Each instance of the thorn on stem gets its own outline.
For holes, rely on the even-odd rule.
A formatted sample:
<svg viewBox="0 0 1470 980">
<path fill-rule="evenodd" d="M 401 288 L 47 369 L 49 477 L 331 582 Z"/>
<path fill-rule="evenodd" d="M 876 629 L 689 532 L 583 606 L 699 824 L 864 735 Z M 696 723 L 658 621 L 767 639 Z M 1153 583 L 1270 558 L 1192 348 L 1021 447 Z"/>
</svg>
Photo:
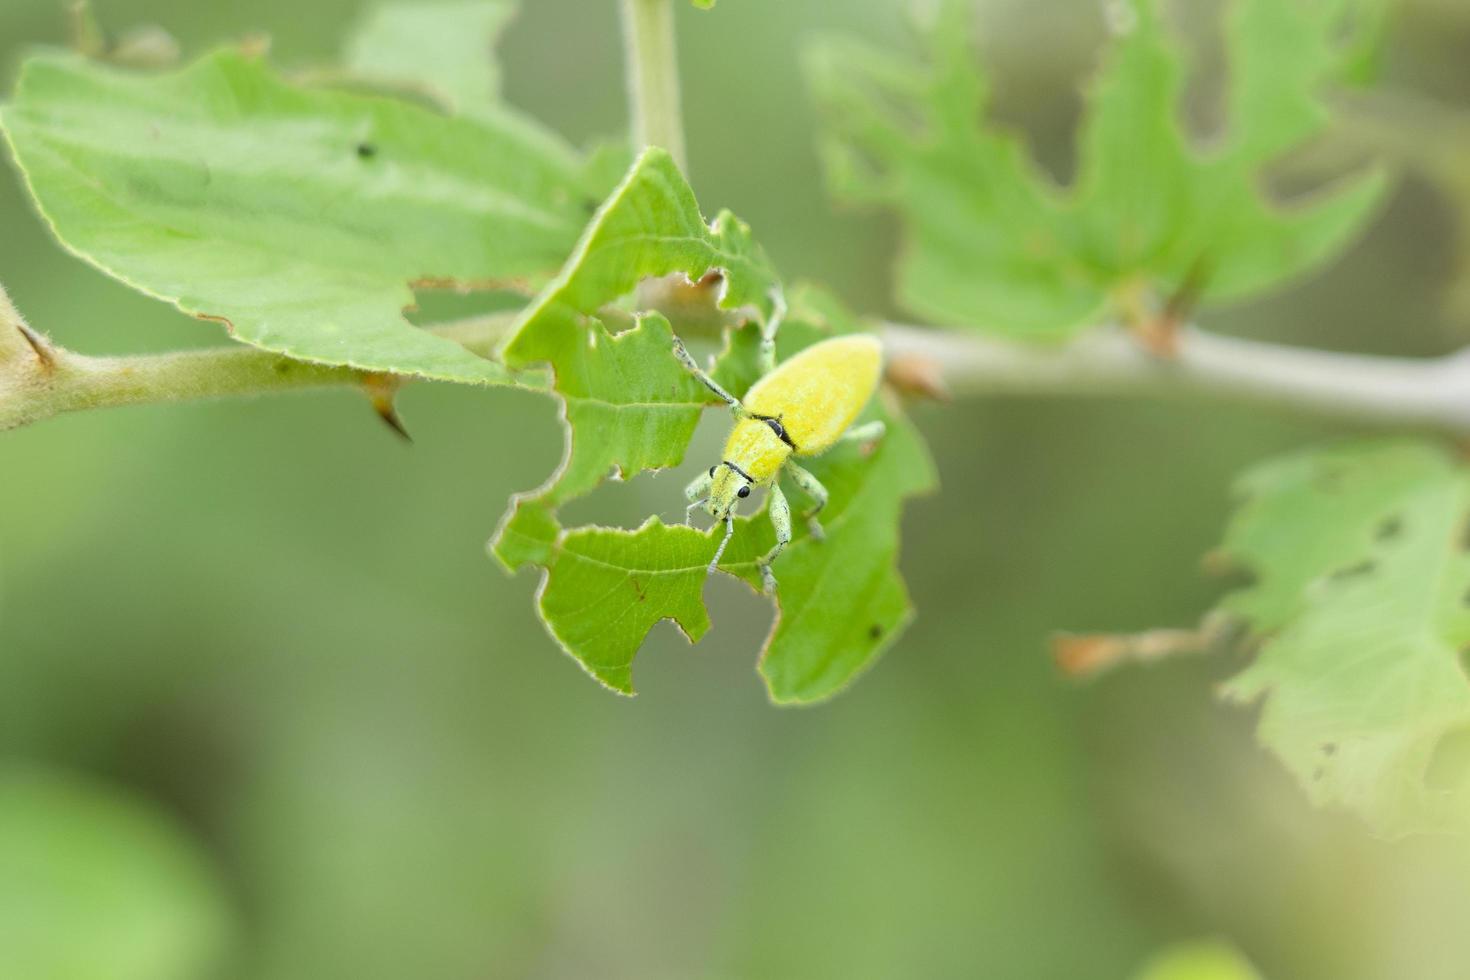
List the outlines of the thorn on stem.
<svg viewBox="0 0 1470 980">
<path fill-rule="evenodd" d="M 35 354 L 43 372 L 49 373 L 56 368 L 56 360 L 54 350 L 46 339 L 23 322 L 17 322 L 15 326 Z"/>
<path fill-rule="evenodd" d="M 392 374 L 372 373 L 364 375 L 363 384 L 374 410 L 381 420 L 393 431 L 410 444 L 413 440 L 397 411 L 395 400 L 397 392 L 401 384 L 401 380 Z"/>
</svg>

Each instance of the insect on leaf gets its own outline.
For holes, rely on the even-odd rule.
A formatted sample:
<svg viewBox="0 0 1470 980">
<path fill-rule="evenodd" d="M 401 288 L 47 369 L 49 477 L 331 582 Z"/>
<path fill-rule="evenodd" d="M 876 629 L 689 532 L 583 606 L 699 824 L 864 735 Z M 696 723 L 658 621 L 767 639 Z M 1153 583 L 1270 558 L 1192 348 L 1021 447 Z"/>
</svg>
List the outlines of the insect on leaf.
<svg viewBox="0 0 1470 980">
<path fill-rule="evenodd" d="M 1200 149 L 1176 121 L 1183 74 L 1180 54 L 1169 42 L 1154 0 L 1132 0 L 1091 94 L 1079 144 L 1078 177 L 1071 188 L 1059 188 L 1033 164 L 1019 140 L 981 121 L 989 104 L 987 84 L 970 65 L 967 8 L 947 3 L 930 31 L 930 55 L 926 65 L 866 45 L 831 41 L 812 50 L 808 74 L 828 121 L 822 149 L 832 190 L 842 200 L 893 207 L 902 217 L 907 241 L 896 286 L 902 304 L 933 321 L 1056 340 L 1104 317 L 1130 312 L 1118 299 L 1143 287 L 1156 297 L 1171 296 L 1203 276 L 1203 300 L 1219 302 L 1254 295 L 1310 270 L 1340 251 L 1371 214 L 1385 184 L 1378 173 L 1355 176 L 1283 207 L 1269 202 L 1263 190 L 1263 169 L 1289 150 L 1322 132 L 1327 120 L 1316 93 L 1340 66 L 1334 35 L 1340 5 L 1280 0 L 1240 0 L 1233 9 L 1228 40 L 1231 57 L 1227 133 Z"/>
<path fill-rule="evenodd" d="M 64 245 L 111 275 L 194 315 L 228 321 L 236 339 L 305 360 L 461 382 L 506 382 L 504 367 L 411 325 L 401 312 L 415 302 L 411 285 L 510 286 L 544 281 L 571 250 L 590 206 L 579 159 L 555 138 L 515 117 L 493 113 L 451 118 L 408 102 L 290 85 L 261 62 L 223 50 L 178 73 L 134 76 L 71 56 L 43 55 L 26 62 L 15 97 L 0 120 L 36 204 Z"/>
<path fill-rule="evenodd" d="M 514 497 L 491 548 L 511 570 L 531 563 L 544 571 L 538 606 L 549 632 L 592 675 L 611 689 L 632 694 L 632 662 L 652 626 L 667 618 L 696 642 L 711 625 L 701 597 L 720 535 L 650 519 L 634 530 L 592 526 L 564 529 L 555 515 L 564 502 L 587 493 L 614 472 L 623 478 L 680 463 L 703 408 L 722 404 L 685 372 L 672 355 L 672 329 L 662 314 L 637 312 L 639 285 L 673 275 L 703 282 L 711 271 L 719 272 L 721 306 L 752 322 L 772 314 L 778 280 L 744 225 L 727 213 L 706 225 L 691 192 L 666 152 L 646 150 L 593 220 L 565 269 L 528 308 L 502 353 L 508 366 L 550 365 L 567 426 L 567 453 L 558 471 L 540 489 Z M 896 569 L 898 511 L 904 498 L 932 486 L 932 467 L 914 431 L 896 415 L 877 405 L 873 412 L 888 419 L 889 433 L 870 455 L 850 446 L 813 461 L 812 468 L 833 495 L 824 514 L 827 541 L 813 542 L 802 527 L 780 562 L 779 614 L 762 656 L 760 668 L 775 701 L 815 701 L 839 690 L 897 635 L 912 613 Z M 763 512 L 741 519 L 720 568 L 759 588 L 756 559 L 774 544 L 774 533 Z M 720 382 L 741 393 L 756 379 L 758 332 L 751 322 L 731 332 L 714 372 Z M 789 356 L 833 329 L 854 329 L 802 299 L 778 336 L 779 353 Z"/>
<path fill-rule="evenodd" d="M 1227 696 L 1261 703 L 1259 737 L 1288 765 L 1316 803 L 1352 808 L 1385 836 L 1465 825 L 1470 809 L 1470 685 L 1462 656 L 1470 637 L 1470 469 L 1437 447 L 1412 441 L 1353 445 L 1299 454 L 1261 466 L 1241 481 L 1245 500 L 1227 531 L 1221 554 L 1253 574 L 1254 584 L 1225 598 L 1222 609 L 1246 622 L 1261 646 L 1252 665 L 1226 685 Z"/>
<path fill-rule="evenodd" d="M 912 605 L 896 568 L 900 511 L 906 499 L 934 488 L 934 468 L 916 431 L 900 414 L 879 403 L 871 414 L 886 421 L 889 432 L 870 450 L 848 445 L 805 463 L 832 494 L 823 516 L 826 539 L 816 542 L 800 522 L 778 565 L 777 617 L 762 650 L 759 669 L 774 702 L 795 704 L 819 701 L 840 691 L 896 638 L 912 617 Z M 588 672 L 613 690 L 632 694 L 632 663 L 649 630 L 662 619 L 671 619 L 691 641 L 698 642 L 711 625 L 701 598 L 719 535 L 651 518 L 635 531 L 588 526 L 564 531 L 541 501 L 521 500 L 502 528 L 494 547 L 504 559 L 541 566 L 546 574 L 538 606 L 549 631 Z M 741 518 L 719 568 L 759 590 L 761 579 L 755 560 L 774 544 L 774 530 L 763 511 Z M 816 327 L 815 309 L 800 301 L 781 332 L 781 353 L 787 357 L 828 334 L 832 326 Z M 738 330 L 721 366 L 729 366 L 728 378 L 748 377 L 757 340 L 752 330 Z"/>
<path fill-rule="evenodd" d="M 704 407 L 717 401 L 671 357 L 672 330 L 662 315 L 609 312 L 603 308 L 632 293 L 642 281 L 680 273 L 695 282 L 714 270 L 722 276 L 721 306 L 729 311 L 748 306 L 755 316 L 769 316 L 779 281 L 745 225 L 727 211 L 706 226 L 691 191 L 666 151 L 646 150 L 594 218 L 562 272 L 524 312 L 502 352 L 506 364 L 516 369 L 546 363 L 555 371 L 554 388 L 564 402 L 569 435 L 567 458 L 549 483 L 516 503 L 554 507 L 590 490 L 614 471 L 627 478 L 641 471 L 677 465 Z"/>
</svg>

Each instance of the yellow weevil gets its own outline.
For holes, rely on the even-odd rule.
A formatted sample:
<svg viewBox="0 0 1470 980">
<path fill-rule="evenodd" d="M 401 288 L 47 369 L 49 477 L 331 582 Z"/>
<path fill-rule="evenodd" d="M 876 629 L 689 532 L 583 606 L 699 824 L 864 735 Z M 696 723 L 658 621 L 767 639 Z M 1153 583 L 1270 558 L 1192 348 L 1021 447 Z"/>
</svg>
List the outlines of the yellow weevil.
<svg viewBox="0 0 1470 980">
<path fill-rule="evenodd" d="M 758 561 L 765 593 L 773 593 L 776 582 L 770 566 L 792 537 L 791 509 L 778 481 L 783 469 L 815 504 L 805 516 L 814 537 L 821 539 L 822 529 L 817 517 L 829 496 L 819 481 L 791 458 L 820 455 L 840 441 L 870 441 L 881 437 L 885 428 L 882 420 L 848 428 L 873 395 L 881 373 L 881 345 L 872 335 L 849 335 L 827 339 L 807 348 L 777 367 L 774 362 L 773 323 L 761 340 L 761 377 L 748 391 L 743 402 L 730 395 L 698 364 L 676 336 L 673 343 L 674 354 L 686 369 L 729 406 L 736 420 L 720 461 L 686 488 L 689 517 L 700 505 L 727 528 L 708 570 L 714 571 L 730 539 L 737 502 L 750 496 L 753 487 L 769 487 L 769 515 L 777 537 L 774 547 Z"/>
</svg>

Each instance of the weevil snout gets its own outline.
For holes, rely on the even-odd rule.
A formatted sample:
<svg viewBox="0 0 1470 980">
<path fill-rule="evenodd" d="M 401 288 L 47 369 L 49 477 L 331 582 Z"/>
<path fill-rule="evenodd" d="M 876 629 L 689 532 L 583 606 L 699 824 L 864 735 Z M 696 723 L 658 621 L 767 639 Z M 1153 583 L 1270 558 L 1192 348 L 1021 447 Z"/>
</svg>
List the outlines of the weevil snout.
<svg viewBox="0 0 1470 980">
<path fill-rule="evenodd" d="M 710 468 L 711 485 L 704 508 L 710 515 L 718 519 L 723 519 L 732 513 L 739 500 L 749 497 L 752 491 L 752 481 L 740 468 L 728 462 L 722 462 Z"/>
</svg>

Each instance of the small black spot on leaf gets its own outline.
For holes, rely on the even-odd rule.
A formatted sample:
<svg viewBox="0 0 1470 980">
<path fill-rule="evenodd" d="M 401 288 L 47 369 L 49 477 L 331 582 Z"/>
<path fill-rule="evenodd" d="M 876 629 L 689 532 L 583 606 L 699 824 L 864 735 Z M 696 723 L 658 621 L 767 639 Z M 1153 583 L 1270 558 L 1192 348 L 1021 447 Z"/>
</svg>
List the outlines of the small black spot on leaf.
<svg viewBox="0 0 1470 980">
<path fill-rule="evenodd" d="M 1394 515 L 1383 520 L 1376 529 L 1375 536 L 1379 541 L 1389 541 L 1401 536 L 1403 529 L 1403 521 L 1400 516 Z"/>
<path fill-rule="evenodd" d="M 375 145 L 369 142 L 360 142 L 355 149 L 358 157 L 365 160 L 374 158 L 377 153 L 377 149 Z"/>
<path fill-rule="evenodd" d="M 876 640 L 882 637 L 884 631 L 882 625 L 874 623 L 868 628 L 868 635 L 870 639 Z"/>
<path fill-rule="evenodd" d="M 1336 754 L 1337 748 L 1337 744 L 1333 742 L 1326 742 L 1321 745 L 1320 749 L 1323 755 L 1330 758 Z"/>
<path fill-rule="evenodd" d="M 1331 573 L 1330 578 L 1334 581 L 1341 581 L 1362 576 L 1372 572 L 1376 567 L 1376 563 L 1369 558 L 1358 563 L 1340 568 Z"/>
</svg>

